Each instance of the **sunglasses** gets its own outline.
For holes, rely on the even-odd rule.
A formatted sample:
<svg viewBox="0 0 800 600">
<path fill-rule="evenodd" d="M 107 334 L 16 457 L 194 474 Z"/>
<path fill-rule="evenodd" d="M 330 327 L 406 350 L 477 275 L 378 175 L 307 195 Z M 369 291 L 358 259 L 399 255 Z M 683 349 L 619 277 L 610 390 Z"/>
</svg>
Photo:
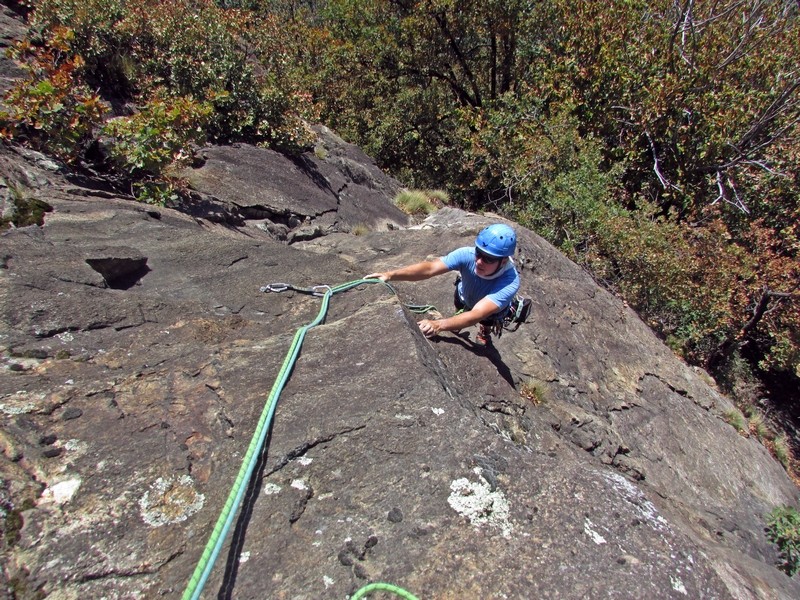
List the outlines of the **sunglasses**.
<svg viewBox="0 0 800 600">
<path fill-rule="evenodd" d="M 496 257 L 488 254 L 484 252 L 477 248 L 476 247 L 475 254 L 476 260 L 480 259 L 486 264 L 494 264 L 500 261 L 501 259 L 500 257 Z"/>
</svg>

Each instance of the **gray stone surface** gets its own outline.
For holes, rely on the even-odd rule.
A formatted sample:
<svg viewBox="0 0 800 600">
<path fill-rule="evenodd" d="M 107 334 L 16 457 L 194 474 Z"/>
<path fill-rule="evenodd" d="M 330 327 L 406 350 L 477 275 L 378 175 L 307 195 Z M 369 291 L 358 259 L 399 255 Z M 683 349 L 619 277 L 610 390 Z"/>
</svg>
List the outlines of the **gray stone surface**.
<svg viewBox="0 0 800 600">
<path fill-rule="evenodd" d="M 345 598 L 369 581 L 390 581 L 423 598 L 798 598 L 800 586 L 774 567 L 776 555 L 763 533 L 764 515 L 781 503 L 797 503 L 797 488 L 757 441 L 740 436 L 720 417 L 731 405 L 702 376 L 675 358 L 635 314 L 532 232 L 519 228 L 523 292 L 533 298 L 532 318 L 516 332 L 503 335 L 488 352 L 473 347 L 467 332 L 426 340 L 404 304 L 433 303 L 445 314 L 451 312 L 452 276 L 388 287 L 374 283 L 334 295 L 324 322 L 310 330 L 278 405 L 265 454 L 208 584 L 204 598 Z M 0 155 L 0 174 L 18 190 L 53 206 L 42 225 L 7 231 L 0 237 L 0 357 L 0 495 L 4 589 L 8 598 L 179 598 L 189 580 L 240 467 L 245 451 L 296 331 L 319 314 L 321 299 L 300 292 L 262 293 L 261 285 L 285 281 L 299 286 L 334 285 L 470 243 L 478 229 L 495 218 L 445 208 L 415 227 L 358 234 L 336 233 L 288 244 L 262 228 L 224 224 L 77 188 L 30 156 Z M 147 261 L 124 286 L 109 286 L 108 264 L 121 268 Z M 237 171 L 221 176 L 220 189 L 249 189 Z M 535 404 L 521 394 L 530 385 L 537 385 L 545 399 Z M 306 209 L 285 191 L 287 210 L 297 215 Z M 377 189 L 374 204 L 387 202 Z"/>
<path fill-rule="evenodd" d="M 6 51 L 13 45 L 14 41 L 22 38 L 25 32 L 24 19 L 20 13 L 24 12 L 16 1 L 6 0 L 0 4 L 0 107 L 2 107 L 2 97 L 24 73 L 20 66 L 8 57 Z"/>
<path fill-rule="evenodd" d="M 378 169 L 371 159 L 324 127 L 317 127 L 319 141 L 316 150 L 293 158 L 268 149 L 242 144 L 224 147 L 209 147 L 200 151 L 195 165 L 179 173 L 198 197 L 191 206 L 178 207 L 197 216 L 239 226 L 248 225 L 258 227 L 276 239 L 292 242 L 308 240 L 333 232 L 349 232 L 358 227 L 381 229 L 401 227 L 409 224 L 409 218 L 391 202 L 401 186 Z"/>
</svg>

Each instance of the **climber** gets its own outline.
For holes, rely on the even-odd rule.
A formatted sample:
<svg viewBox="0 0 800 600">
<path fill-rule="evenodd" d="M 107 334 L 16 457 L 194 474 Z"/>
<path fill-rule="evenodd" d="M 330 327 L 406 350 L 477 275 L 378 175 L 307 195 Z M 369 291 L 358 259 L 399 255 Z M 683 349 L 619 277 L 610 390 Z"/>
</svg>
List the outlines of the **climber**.
<svg viewBox="0 0 800 600">
<path fill-rule="evenodd" d="M 454 298 L 454 302 L 457 312 L 453 317 L 437 319 L 425 319 L 419 322 L 420 329 L 427 338 L 445 331 L 458 332 L 464 328 L 479 324 L 479 329 L 476 339 L 477 345 L 484 346 L 491 344 L 491 330 L 501 331 L 503 319 L 508 313 L 520 285 L 520 279 L 512 259 L 516 246 L 516 234 L 510 226 L 503 224 L 493 224 L 482 230 L 475 239 L 475 246 L 458 248 L 445 256 L 434 260 L 420 262 L 395 270 L 370 274 L 365 278 L 377 278 L 385 282 L 394 281 L 420 281 L 455 270 L 459 271 Z"/>
</svg>

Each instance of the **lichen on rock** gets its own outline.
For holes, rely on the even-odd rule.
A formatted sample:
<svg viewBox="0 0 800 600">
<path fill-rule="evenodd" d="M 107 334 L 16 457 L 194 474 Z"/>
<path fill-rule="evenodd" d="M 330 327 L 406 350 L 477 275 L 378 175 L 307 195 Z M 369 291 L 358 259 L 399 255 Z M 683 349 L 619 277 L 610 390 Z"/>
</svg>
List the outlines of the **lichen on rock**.
<svg viewBox="0 0 800 600">
<path fill-rule="evenodd" d="M 205 497 L 196 490 L 193 479 L 185 474 L 178 477 L 159 477 L 151 484 L 150 488 L 139 500 L 140 513 L 143 520 L 150 526 L 158 527 L 183 521 L 201 509 L 204 505 Z"/>
<path fill-rule="evenodd" d="M 508 500 L 502 491 L 498 489 L 492 490 L 492 486 L 482 475 L 482 470 L 479 466 L 473 470 L 478 477 L 479 481 L 471 481 L 467 478 L 460 478 L 451 482 L 450 488 L 451 492 L 448 498 L 448 503 L 456 512 L 465 517 L 474 525 L 479 526 L 484 525 L 499 529 L 504 537 L 509 538 L 513 530 L 513 526 L 509 518 L 510 506 Z"/>
</svg>

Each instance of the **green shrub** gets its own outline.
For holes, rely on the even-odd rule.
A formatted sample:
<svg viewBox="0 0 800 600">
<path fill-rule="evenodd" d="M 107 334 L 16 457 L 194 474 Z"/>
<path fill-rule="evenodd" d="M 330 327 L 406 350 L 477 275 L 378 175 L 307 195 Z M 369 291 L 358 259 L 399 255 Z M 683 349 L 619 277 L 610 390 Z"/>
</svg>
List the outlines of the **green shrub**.
<svg viewBox="0 0 800 600">
<path fill-rule="evenodd" d="M 768 516 L 766 529 L 768 539 L 778 546 L 782 562 L 778 567 L 790 576 L 795 575 L 800 569 L 800 513 L 792 506 L 783 506 L 774 509 Z"/>
<path fill-rule="evenodd" d="M 75 33 L 69 28 L 57 27 L 51 31 L 47 44 L 43 46 L 35 46 L 26 41 L 17 43 L 12 49 L 10 54 L 27 72 L 26 76 L 11 88 L 4 98 L 5 109 L 0 115 L 1 137 L 25 142 L 34 147 L 68 162 L 76 160 L 84 144 L 93 137 L 94 128 L 101 123 L 108 107 L 82 82 L 81 73 L 84 62 L 82 58 L 71 51 L 70 45 Z"/>
<path fill-rule="evenodd" d="M 782 434 L 775 439 L 772 444 L 772 450 L 775 457 L 787 470 L 789 469 L 791 460 L 791 450 L 790 450 L 786 435 Z"/>
<path fill-rule="evenodd" d="M 405 213 L 411 215 L 426 215 L 435 212 L 436 208 L 425 191 L 421 190 L 402 190 L 396 197 L 394 201 L 397 206 Z"/>
<path fill-rule="evenodd" d="M 736 409 L 732 409 L 724 413 L 724 418 L 726 422 L 733 426 L 738 432 L 743 433 L 747 431 L 747 422 L 745 418 L 740 411 Z"/>
<path fill-rule="evenodd" d="M 11 181 L 7 181 L 6 184 L 9 190 L 10 199 L 14 207 L 12 214 L 8 217 L 0 217 L 0 231 L 7 229 L 12 225 L 17 228 L 32 225 L 43 225 L 44 221 L 44 214 L 53 210 L 52 206 L 40 199 L 29 197 L 24 193 L 22 187 Z"/>
<path fill-rule="evenodd" d="M 542 384 L 532 381 L 524 382 L 520 387 L 519 392 L 521 396 L 529 401 L 535 406 L 537 406 L 546 402 L 546 388 Z"/>
<path fill-rule="evenodd" d="M 329 155 L 329 151 L 321 144 L 316 144 L 313 149 L 314 154 L 318 159 L 323 160 L 327 159 Z"/>
<path fill-rule="evenodd" d="M 168 181 L 161 179 L 140 181 L 133 184 L 133 194 L 136 199 L 141 202 L 158 206 L 165 206 L 170 201 L 177 200 L 179 195 L 173 184 Z"/>
<path fill-rule="evenodd" d="M 762 415 L 758 413 L 755 413 L 748 418 L 748 430 L 760 441 L 764 441 L 771 437 L 770 431 L 766 424 Z"/>
<path fill-rule="evenodd" d="M 181 0 L 158 4 L 143 0 L 39 0 L 30 16 L 30 38 L 18 45 L 14 57 L 26 63 L 31 74 L 6 97 L 7 112 L 0 117 L 5 138 L 21 138 L 40 149 L 66 159 L 75 160 L 94 137 L 107 109 L 101 98 L 112 102 L 145 105 L 143 117 L 124 117 L 131 122 L 120 132 L 123 161 L 125 171 L 134 168 L 150 172 L 167 162 L 178 140 L 166 139 L 166 120 L 180 120 L 180 115 L 153 114 L 186 109 L 185 121 L 195 121 L 201 104 L 207 137 L 217 142 L 242 141 L 266 145 L 289 153 L 309 149 L 317 138 L 308 125 L 317 115 L 310 95 L 299 89 L 292 71 L 296 68 L 287 50 L 293 40 L 280 21 L 245 11 L 226 10 L 209 1 Z M 167 147 L 159 151 L 156 141 L 166 140 Z M 183 129 L 176 136 L 185 136 L 191 129 Z M 134 146 L 140 142 L 145 147 L 139 152 Z"/>
<path fill-rule="evenodd" d="M 370 231 L 369 226 L 364 223 L 358 223 L 352 228 L 351 233 L 356 236 L 364 235 Z"/>
<path fill-rule="evenodd" d="M 449 195 L 446 191 L 442 190 L 426 190 L 425 192 L 429 198 L 435 205 L 441 207 L 450 204 L 451 199 Z"/>
<path fill-rule="evenodd" d="M 191 155 L 190 147 L 194 144 L 202 144 L 205 140 L 205 129 L 213 110 L 210 104 L 206 102 L 199 103 L 188 97 L 166 98 L 155 98 L 142 107 L 140 111 L 129 117 L 120 117 L 107 122 L 103 128 L 103 133 L 111 138 L 109 146 L 111 155 L 121 169 L 133 176 L 152 175 L 160 176 L 166 167 Z"/>
</svg>

